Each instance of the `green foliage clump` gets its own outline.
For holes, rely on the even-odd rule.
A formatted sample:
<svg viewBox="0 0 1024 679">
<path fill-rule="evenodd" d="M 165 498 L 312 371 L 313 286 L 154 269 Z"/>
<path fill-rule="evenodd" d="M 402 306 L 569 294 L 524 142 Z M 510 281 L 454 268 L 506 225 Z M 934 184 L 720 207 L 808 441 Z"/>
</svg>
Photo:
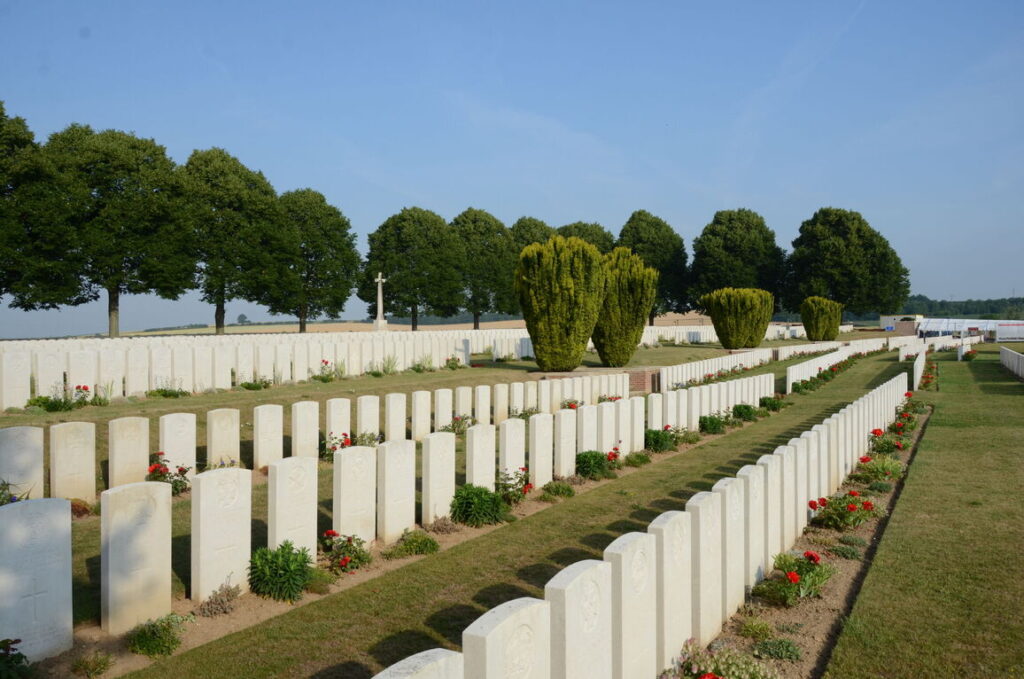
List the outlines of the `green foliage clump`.
<svg viewBox="0 0 1024 679">
<path fill-rule="evenodd" d="M 774 560 L 774 568 L 782 573 L 780 577 L 767 578 L 753 587 L 752 594 L 771 603 L 790 607 L 796 604 L 801 598 L 820 597 L 822 587 L 836 572 L 835 567 L 821 562 L 820 555 L 812 551 L 806 551 L 802 557 L 787 553 L 779 553 Z"/>
<path fill-rule="evenodd" d="M 842 317 L 843 304 L 818 296 L 809 296 L 800 305 L 800 313 L 807 338 L 812 341 L 834 341 L 838 335 Z"/>
<path fill-rule="evenodd" d="M 747 618 L 741 624 L 739 631 L 740 636 L 753 639 L 756 641 L 763 641 L 774 637 L 774 631 L 772 625 L 763 619 L 757 618 Z"/>
<path fill-rule="evenodd" d="M 811 521 L 815 525 L 837 530 L 845 530 L 856 527 L 873 518 L 884 516 L 885 512 L 884 508 L 876 506 L 872 501 L 862 498 L 858 491 L 850 490 L 844 495 L 830 497 L 825 505 L 816 511 Z"/>
<path fill-rule="evenodd" d="M 764 339 L 765 333 L 774 311 L 774 297 L 770 292 L 754 288 L 724 288 L 705 294 L 698 301 L 711 318 L 720 342 L 725 349 L 751 348 L 759 346 Z"/>
<path fill-rule="evenodd" d="M 5 638 L 0 640 L 0 676 L 4 679 L 18 679 L 32 676 L 32 669 L 29 660 L 24 654 L 17 650 L 16 644 L 21 643 L 21 639 L 15 639 Z"/>
<path fill-rule="evenodd" d="M 841 558 L 849 560 L 860 560 L 862 557 L 860 550 L 852 546 L 839 544 L 841 545 L 835 545 L 829 548 L 829 552 Z"/>
<path fill-rule="evenodd" d="M 310 578 L 305 587 L 305 591 L 315 594 L 323 595 L 330 593 L 330 586 L 336 582 L 338 577 L 332 570 L 321 568 L 312 569 Z"/>
<path fill-rule="evenodd" d="M 509 508 L 500 495 L 485 488 L 469 484 L 465 484 L 457 489 L 451 504 L 451 520 L 474 527 L 490 524 L 496 524 L 504 521 L 509 512 Z"/>
<path fill-rule="evenodd" d="M 767 409 L 772 412 L 778 412 L 786 405 L 784 400 L 779 398 L 766 396 L 759 399 L 759 406 Z"/>
<path fill-rule="evenodd" d="M 624 465 L 632 467 L 639 467 L 651 463 L 651 459 L 650 456 L 642 452 L 634 452 L 626 455 L 624 459 Z"/>
<path fill-rule="evenodd" d="M 864 539 L 858 536 L 850 535 L 844 535 L 839 537 L 838 541 L 842 544 L 850 546 L 865 548 L 868 546 L 868 542 Z"/>
<path fill-rule="evenodd" d="M 424 531 L 420 530 L 411 531 L 406 530 L 396 544 L 381 554 L 385 560 L 393 560 L 415 555 L 436 553 L 440 549 L 439 542 Z"/>
<path fill-rule="evenodd" d="M 576 459 L 576 474 L 581 477 L 588 479 L 595 480 L 606 478 L 614 478 L 615 474 L 610 467 L 609 462 L 608 455 L 599 451 L 585 451 L 577 454 Z"/>
<path fill-rule="evenodd" d="M 790 640 L 776 638 L 759 641 L 754 648 L 754 656 L 761 658 L 768 658 L 794 661 L 799 660 L 802 656 L 800 648 L 795 643 Z"/>
<path fill-rule="evenodd" d="M 72 663 L 71 668 L 72 673 L 78 676 L 86 677 L 86 679 L 94 679 L 101 676 L 113 667 L 114 663 L 114 659 L 109 653 L 96 649 L 91 653 L 87 653 L 80 656 Z M 6 677 L 7 676 L 0 671 L 0 676 Z"/>
<path fill-rule="evenodd" d="M 552 481 L 545 484 L 542 488 L 543 493 L 539 499 L 546 502 L 553 502 L 558 498 L 567 498 L 575 496 L 575 491 L 570 483 L 563 481 Z"/>
<path fill-rule="evenodd" d="M 727 677 L 731 679 L 779 679 L 780 675 L 775 670 L 760 663 L 754 658 L 728 646 L 722 647 L 713 651 L 702 647 L 695 639 L 689 639 L 684 645 L 678 661 L 678 666 L 686 669 L 686 673 L 679 676 L 695 679 L 709 673 L 718 677 Z"/>
<path fill-rule="evenodd" d="M 726 287 L 743 288 L 759 288 L 777 295 L 780 290 L 785 267 L 785 252 L 777 245 L 774 232 L 767 226 L 763 217 L 753 210 L 741 209 L 717 211 L 712 220 L 693 241 L 693 262 L 690 278 L 691 295 L 698 297 L 711 291 Z"/>
<path fill-rule="evenodd" d="M 887 455 L 878 455 L 863 462 L 859 462 L 855 473 L 858 479 L 869 481 L 895 481 L 902 477 L 904 470 L 904 464 L 895 458 Z"/>
<path fill-rule="evenodd" d="M 726 425 L 726 421 L 722 418 L 715 415 L 699 416 L 699 429 L 701 433 L 712 434 L 721 434 L 725 432 Z"/>
<path fill-rule="evenodd" d="M 241 594 L 241 590 L 239 586 L 231 586 L 226 583 L 224 583 L 204 600 L 196 609 L 197 614 L 204 617 L 213 617 L 224 614 L 228 614 L 234 609 L 235 601 Z"/>
<path fill-rule="evenodd" d="M 646 266 L 641 258 L 626 248 L 620 246 L 604 257 L 606 280 L 603 302 L 598 320 L 592 334 L 593 342 L 604 365 L 617 367 L 626 365 L 636 351 L 656 295 L 657 289 L 658 272 Z"/>
<path fill-rule="evenodd" d="M 885 481 L 874 481 L 868 485 L 868 490 L 873 492 L 880 493 L 886 493 L 890 492 L 893 488 L 893 484 Z"/>
<path fill-rule="evenodd" d="M 676 442 L 674 432 L 670 429 L 656 430 L 648 428 L 645 432 L 645 449 L 652 452 L 657 453 L 670 451 L 676 449 Z"/>
<path fill-rule="evenodd" d="M 127 633 L 125 637 L 128 649 L 133 653 L 153 658 L 171 655 L 181 642 L 181 630 L 185 623 L 193 621 L 193 616 L 182 616 L 172 613 L 160 618 L 148 621 L 137 626 Z"/>
<path fill-rule="evenodd" d="M 601 254 L 595 247 L 579 239 L 555 236 L 544 244 L 532 244 L 522 250 L 515 271 L 515 289 L 532 342 L 538 366 L 545 371 L 571 371 L 581 364 L 587 343 L 595 327 L 603 300 L 606 276 Z"/>
<path fill-rule="evenodd" d="M 260 548 L 254 551 L 251 557 L 249 568 L 249 587 L 255 594 L 281 601 L 295 602 L 301 598 L 303 591 L 311 576 L 312 568 L 312 559 L 306 547 L 298 551 L 290 541 L 285 541 L 276 549 Z"/>
<path fill-rule="evenodd" d="M 642 259 L 645 265 L 656 270 L 659 274 L 655 302 L 650 313 L 652 321 L 655 314 L 684 310 L 686 301 L 684 295 L 687 261 L 687 255 L 682 238 L 662 219 L 644 210 L 637 210 L 629 218 L 620 231 L 617 245 L 628 248 Z"/>
<path fill-rule="evenodd" d="M 757 420 L 757 415 L 756 410 L 753 406 L 746 404 L 737 404 L 733 406 L 732 414 L 734 418 L 744 421 L 748 421 L 752 422 Z"/>
<path fill-rule="evenodd" d="M 335 530 L 326 530 L 318 541 L 318 546 L 328 569 L 332 572 L 338 574 L 352 572 L 371 563 L 372 557 L 362 538 L 354 535 L 339 535 Z"/>
<path fill-rule="evenodd" d="M 267 378 L 255 378 L 251 381 L 244 381 L 239 383 L 238 385 L 242 390 L 256 391 L 266 389 L 268 389 L 272 384 L 271 380 Z"/>
</svg>

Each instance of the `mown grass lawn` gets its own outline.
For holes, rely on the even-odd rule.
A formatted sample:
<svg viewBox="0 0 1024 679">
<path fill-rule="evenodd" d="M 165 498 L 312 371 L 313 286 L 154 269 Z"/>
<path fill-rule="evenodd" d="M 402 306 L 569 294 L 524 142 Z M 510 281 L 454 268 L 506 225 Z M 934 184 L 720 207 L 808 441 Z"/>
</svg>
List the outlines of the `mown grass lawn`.
<svg viewBox="0 0 1024 679">
<path fill-rule="evenodd" d="M 362 679 L 411 654 L 438 646 L 459 648 L 462 630 L 489 608 L 519 596 L 543 596 L 543 585 L 564 566 L 585 558 L 601 558 L 603 549 L 619 535 L 633 530 L 645 531 L 649 522 L 663 511 L 684 509 L 686 499 L 775 449 L 905 368 L 890 354 L 867 358 L 817 392 L 793 398 L 795 405 L 764 421 L 655 464 L 504 527 L 268 621 L 157 663 L 133 676 L 150 677 L 211 676 L 222 677 L 340 677 Z"/>
<path fill-rule="evenodd" d="M 838 641 L 825 676 L 834 679 L 935 679 L 979 677 L 1024 677 L 1024 389 L 1024 385 L 1000 366 L 997 345 L 980 345 L 976 361 L 957 364 L 954 354 L 937 354 L 940 392 L 919 392 L 935 408 L 895 508 L 851 614 Z"/>
</svg>

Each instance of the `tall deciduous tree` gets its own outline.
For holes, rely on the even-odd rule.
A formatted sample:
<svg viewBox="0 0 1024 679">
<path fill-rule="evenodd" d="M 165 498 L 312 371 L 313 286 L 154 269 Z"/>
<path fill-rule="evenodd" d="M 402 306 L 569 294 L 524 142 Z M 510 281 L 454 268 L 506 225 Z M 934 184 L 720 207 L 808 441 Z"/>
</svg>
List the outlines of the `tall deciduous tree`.
<svg viewBox="0 0 1024 679">
<path fill-rule="evenodd" d="M 658 272 L 654 268 L 646 266 L 642 258 L 623 247 L 618 247 L 604 257 L 604 266 L 606 274 L 605 292 L 598 321 L 592 333 L 593 342 L 604 365 L 615 367 L 626 365 L 636 350 L 642 335 L 645 322 L 656 299 Z"/>
<path fill-rule="evenodd" d="M 653 325 L 655 316 L 671 311 L 684 311 L 687 307 L 685 288 L 687 256 L 683 240 L 664 220 L 644 210 L 637 210 L 631 215 L 620 232 L 618 245 L 629 249 L 643 260 L 644 264 L 656 270 L 659 274 L 656 297 L 648 318 L 649 324 Z"/>
<path fill-rule="evenodd" d="M 556 233 L 555 229 L 541 220 L 531 217 L 525 216 L 519 218 L 512 226 L 510 230 L 514 242 L 517 255 L 528 245 L 535 243 L 544 243 Z"/>
<path fill-rule="evenodd" d="M 843 304 L 846 310 L 857 314 L 875 311 L 882 313 L 898 313 L 909 296 L 909 272 L 887 240 L 856 211 L 826 207 L 819 210 L 801 225 L 799 235 L 793 242 L 793 251 L 789 259 L 787 284 L 785 290 L 785 305 L 795 311 L 805 297 L 821 296 Z"/>
<path fill-rule="evenodd" d="M 695 300 L 707 293 L 722 288 L 760 288 L 778 296 L 785 269 L 785 253 L 776 243 L 775 235 L 760 215 L 753 211 L 742 209 L 717 211 L 713 219 L 693 242 L 694 256 L 690 274 L 690 297 Z"/>
<path fill-rule="evenodd" d="M 324 315 L 334 319 L 342 312 L 355 284 L 359 271 L 360 263 L 349 221 L 337 208 L 329 204 L 321 193 L 311 189 L 300 189 L 282 194 L 278 200 L 282 219 L 280 227 L 281 248 L 271 253 L 275 264 L 264 280 L 260 301 L 267 305 L 272 313 L 295 315 L 299 321 L 299 333 L 306 332 L 307 320 Z"/>
<path fill-rule="evenodd" d="M 184 168 L 195 222 L 195 241 L 199 263 L 199 287 L 204 301 L 214 305 L 216 333 L 223 334 L 225 323 L 226 303 L 234 299 L 258 300 L 268 282 L 269 273 L 274 270 L 273 251 L 282 247 L 281 214 L 274 189 L 261 173 L 251 170 L 222 148 L 193 151 Z"/>
<path fill-rule="evenodd" d="M 513 289 L 513 271 L 518 255 L 511 234 L 504 224 L 488 212 L 470 207 L 457 216 L 451 223 L 451 227 L 465 249 L 462 271 L 466 310 L 473 315 L 474 330 L 479 328 L 481 314 L 489 312 L 500 313 L 514 313 L 517 307 Z"/>
<path fill-rule="evenodd" d="M 566 238 L 576 237 L 594 245 L 603 254 L 610 253 L 615 244 L 614 236 L 599 223 L 574 222 L 557 228 L 557 234 Z"/>
<path fill-rule="evenodd" d="M 370 316 L 375 315 L 377 286 L 374 281 L 379 271 L 385 277 L 384 294 L 385 311 L 393 314 L 410 316 L 413 330 L 417 330 L 420 311 L 444 316 L 454 315 L 463 304 L 463 282 L 461 272 L 464 266 L 464 249 L 461 242 L 441 216 L 429 210 L 414 207 L 405 209 L 389 218 L 375 231 L 368 236 L 369 250 L 358 290 L 358 297 L 367 303 Z"/>
<path fill-rule="evenodd" d="M 43 148 L 42 172 L 52 172 L 48 195 L 59 199 L 60 205 L 46 207 L 37 199 L 35 207 L 60 219 L 46 230 L 42 246 L 27 243 L 20 262 L 29 270 L 26 284 L 15 295 L 15 304 L 21 308 L 50 308 L 62 305 L 74 305 L 97 299 L 103 291 L 107 293 L 110 336 L 119 335 L 119 306 L 121 295 L 154 293 L 173 300 L 192 285 L 195 262 L 191 241 L 191 226 L 180 175 L 162 147 L 150 139 L 141 139 L 125 132 L 110 130 L 97 133 L 87 126 L 73 125 L 51 136 Z M 54 229 L 59 229 L 64 237 L 66 257 L 61 263 L 65 270 L 56 287 L 44 281 L 41 272 L 53 264 L 44 262 L 47 248 L 53 248 Z M 78 279 L 73 291 L 68 285 L 72 272 Z M 42 220 L 37 213 L 29 227 L 39 226 Z"/>
</svg>

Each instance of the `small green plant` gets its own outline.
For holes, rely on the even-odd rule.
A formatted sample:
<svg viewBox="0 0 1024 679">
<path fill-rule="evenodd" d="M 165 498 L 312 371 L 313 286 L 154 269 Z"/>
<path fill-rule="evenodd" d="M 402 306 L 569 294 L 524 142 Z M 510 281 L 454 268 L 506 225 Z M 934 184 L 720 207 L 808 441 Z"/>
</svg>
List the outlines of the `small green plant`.
<svg viewBox="0 0 1024 679">
<path fill-rule="evenodd" d="M 190 392 L 185 390 L 172 387 L 158 387 L 154 389 L 146 391 L 145 394 L 147 398 L 181 398 L 191 396 Z"/>
<path fill-rule="evenodd" d="M 457 532 L 460 530 L 459 526 L 447 516 L 443 516 L 436 519 L 434 522 L 424 525 L 424 529 L 431 533 L 442 534 L 449 534 Z"/>
<path fill-rule="evenodd" d="M 754 656 L 761 658 L 766 658 L 795 661 L 800 659 L 802 655 L 800 650 L 795 643 L 787 639 L 766 639 L 756 643 L 754 649 Z"/>
<path fill-rule="evenodd" d="M 699 432 L 707 434 L 721 434 L 725 432 L 726 424 L 725 420 L 715 415 L 708 415 L 699 417 Z"/>
<path fill-rule="evenodd" d="M 648 429 L 645 431 L 644 442 L 645 449 L 654 453 L 658 453 L 670 451 L 676 449 L 676 438 L 670 425 L 666 425 L 662 430 Z"/>
<path fill-rule="evenodd" d="M 6 638 L 0 640 L 0 678 L 5 679 L 18 679 L 32 676 L 32 670 L 28 658 L 16 648 L 17 644 L 23 643 L 21 639 L 14 639 Z"/>
<path fill-rule="evenodd" d="M 86 679 L 94 679 L 106 673 L 114 664 L 114 658 L 108 653 L 97 649 L 92 652 L 81 655 L 72 663 L 71 668 L 72 673 L 78 676 L 86 677 Z M 6 676 L 1 673 L 0 676 Z"/>
<path fill-rule="evenodd" d="M 150 464 L 147 470 L 146 481 L 164 482 L 171 485 L 172 496 L 177 496 L 190 489 L 190 481 L 187 474 L 192 468 L 181 465 L 176 465 L 166 460 L 162 451 L 158 451 L 150 456 Z"/>
<path fill-rule="evenodd" d="M 893 488 L 893 484 L 886 481 L 874 481 L 868 485 L 868 490 L 877 493 L 886 493 L 890 492 Z"/>
<path fill-rule="evenodd" d="M 16 494 L 16 485 L 0 478 L 0 506 L 24 500 L 29 499 L 30 491 L 26 491 L 20 494 Z"/>
<path fill-rule="evenodd" d="M 843 535 L 839 537 L 838 542 L 845 545 L 856 547 L 865 548 L 868 546 L 868 542 L 864 539 L 858 536 L 852 535 Z"/>
<path fill-rule="evenodd" d="M 733 418 L 739 419 L 739 420 L 752 422 L 757 420 L 756 410 L 753 405 L 743 404 L 737 404 L 733 406 L 732 413 Z"/>
<path fill-rule="evenodd" d="M 599 451 L 585 451 L 577 454 L 576 459 L 576 475 L 587 479 L 594 480 L 606 478 L 614 478 L 615 475 L 609 466 L 608 455 Z"/>
<path fill-rule="evenodd" d="M 837 530 L 846 530 L 860 525 L 873 518 L 884 516 L 885 512 L 883 508 L 875 506 L 873 502 L 862 498 L 860 493 L 855 490 L 849 490 L 845 495 L 835 496 L 827 500 L 823 506 L 818 500 L 816 506 L 810 506 L 814 514 L 811 521 L 814 525 Z"/>
<path fill-rule="evenodd" d="M 275 549 L 259 548 L 252 553 L 249 568 L 249 587 L 255 594 L 281 601 L 295 602 L 301 598 L 304 589 L 311 576 L 312 566 L 312 558 L 306 548 L 297 550 L 290 541 L 285 541 Z"/>
<path fill-rule="evenodd" d="M 529 483 L 528 468 L 522 467 L 512 474 L 502 470 L 498 471 L 495 486 L 495 491 L 507 505 L 514 506 L 520 503 L 529 492 L 533 490 L 533 485 Z"/>
<path fill-rule="evenodd" d="M 598 396 L 598 403 L 611 402 L 616 402 L 621 400 L 621 396 L 613 395 L 602 394 Z"/>
<path fill-rule="evenodd" d="M 381 371 L 386 375 L 393 375 L 397 373 L 398 357 L 393 355 L 390 355 L 383 358 L 381 365 Z"/>
<path fill-rule="evenodd" d="M 332 382 L 339 377 L 338 376 L 335 369 L 328 360 L 322 358 L 320 365 L 319 372 L 310 375 L 310 380 L 326 383 Z"/>
<path fill-rule="evenodd" d="M 683 444 L 697 444 L 701 439 L 701 432 L 688 430 L 682 427 L 676 427 L 672 429 L 675 440 L 676 447 Z"/>
<path fill-rule="evenodd" d="M 706 679 L 708 674 L 719 679 L 728 677 L 730 679 L 779 679 L 780 675 L 777 671 L 760 663 L 752 657 L 734 648 L 726 646 L 713 650 L 705 649 L 693 639 L 689 639 L 684 645 L 677 662 L 681 670 L 677 676 L 689 679 Z"/>
<path fill-rule="evenodd" d="M 900 479 L 904 472 L 904 464 L 895 458 L 887 455 L 877 455 L 873 457 L 869 456 L 861 457 L 853 476 L 858 480 L 865 482 L 880 481 L 891 481 Z"/>
<path fill-rule="evenodd" d="M 485 488 L 469 484 L 465 484 L 457 489 L 451 504 L 451 520 L 474 527 L 479 527 L 483 525 L 500 523 L 505 520 L 509 513 L 509 508 L 500 495 Z"/>
<path fill-rule="evenodd" d="M 254 378 L 253 380 L 240 382 L 238 385 L 243 390 L 255 391 L 267 389 L 272 386 L 272 381 L 267 378 Z"/>
<path fill-rule="evenodd" d="M 860 560 L 862 556 L 861 552 L 855 547 L 841 544 L 839 545 L 835 545 L 829 548 L 829 552 L 838 557 L 849 560 Z"/>
<path fill-rule="evenodd" d="M 540 414 L 539 408 L 534 407 L 532 408 L 526 408 L 522 410 L 515 409 L 511 409 L 509 413 L 509 418 L 518 418 L 528 422 L 533 415 Z"/>
<path fill-rule="evenodd" d="M 186 622 L 194 622 L 194 615 L 182 616 L 172 613 L 157 619 L 148 621 L 137 626 L 127 633 L 125 637 L 128 649 L 133 653 L 153 658 L 171 655 L 181 642 L 181 631 Z"/>
<path fill-rule="evenodd" d="M 415 555 L 436 553 L 440 548 L 438 541 L 422 530 L 410 531 L 406 530 L 396 544 L 381 554 L 385 560 L 393 560 Z"/>
<path fill-rule="evenodd" d="M 305 587 L 305 591 L 315 594 L 324 595 L 330 593 L 330 586 L 337 581 L 338 577 L 334 572 L 328 569 L 320 568 L 313 568 L 311 572 L 311 576 Z"/>
<path fill-rule="evenodd" d="M 336 531 L 328 529 L 321 536 L 318 541 L 318 547 L 322 561 L 326 568 L 337 574 L 350 573 L 371 563 L 372 557 L 364 542 L 360 537 L 353 535 L 341 535 Z"/>
<path fill-rule="evenodd" d="M 781 577 L 766 578 L 753 587 L 752 594 L 774 604 L 790 607 L 796 604 L 800 599 L 820 596 L 822 587 L 837 572 L 834 566 L 822 563 L 820 555 L 813 551 L 808 550 L 800 557 L 787 553 L 779 553 L 774 560 L 774 568 L 781 573 Z"/>
<path fill-rule="evenodd" d="M 760 618 L 746 618 L 741 624 L 739 631 L 740 636 L 753 639 L 756 641 L 762 641 L 770 639 L 774 637 L 774 631 L 770 623 Z"/>
<path fill-rule="evenodd" d="M 196 609 L 195 613 L 203 617 L 213 617 L 229 613 L 234 609 L 235 601 L 241 594 L 241 590 L 239 586 L 231 586 L 226 583 L 224 583 L 204 600 Z"/>
<path fill-rule="evenodd" d="M 785 402 L 779 398 L 767 396 L 759 398 L 759 406 L 767 409 L 772 412 L 779 412 L 784 406 Z"/>
<path fill-rule="evenodd" d="M 560 498 L 567 498 L 575 496 L 575 491 L 571 484 L 565 481 L 557 480 L 549 482 L 542 487 L 543 492 L 539 499 L 542 501 L 551 503 L 555 502 Z"/>
<path fill-rule="evenodd" d="M 624 465 L 632 467 L 639 467 L 651 463 L 651 459 L 650 456 L 642 452 L 634 452 L 626 455 L 624 459 Z"/>
<path fill-rule="evenodd" d="M 780 622 L 775 625 L 776 629 L 781 633 L 788 634 L 797 634 L 804 628 L 804 623 L 794 622 L 790 623 Z"/>
<path fill-rule="evenodd" d="M 459 436 L 465 435 L 467 429 L 476 424 L 476 420 L 473 417 L 466 415 L 461 416 L 455 415 L 450 423 L 441 427 L 440 431 L 453 433 Z"/>
<path fill-rule="evenodd" d="M 575 410 L 579 408 L 583 404 L 581 400 L 575 399 L 563 399 L 560 404 L 560 409 L 568 409 Z"/>
<path fill-rule="evenodd" d="M 459 360 L 456 356 L 450 356 L 446 358 L 443 368 L 450 370 L 457 370 L 465 367 Z"/>
</svg>

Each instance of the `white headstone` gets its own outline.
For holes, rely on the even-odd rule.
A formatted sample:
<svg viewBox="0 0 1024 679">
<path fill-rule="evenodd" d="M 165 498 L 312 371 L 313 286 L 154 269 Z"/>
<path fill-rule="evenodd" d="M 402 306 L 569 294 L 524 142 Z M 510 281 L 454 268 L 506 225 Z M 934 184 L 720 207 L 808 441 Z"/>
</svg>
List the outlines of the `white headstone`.
<svg viewBox="0 0 1024 679">
<path fill-rule="evenodd" d="M 551 676 L 550 663 L 550 605 L 546 601 L 525 597 L 504 603 L 485 613 L 463 631 L 464 676 L 475 679 L 547 679 Z"/>
<path fill-rule="evenodd" d="M 569 565 L 549 580 L 545 586 L 545 599 L 551 605 L 551 679 L 612 679 L 612 568 L 609 563 L 595 560 L 583 560 Z"/>
<path fill-rule="evenodd" d="M 371 434 L 375 436 L 380 433 L 379 415 L 380 409 L 379 397 L 372 395 L 366 395 L 357 397 L 357 432 L 360 434 Z"/>
<path fill-rule="evenodd" d="M 500 425 L 499 430 L 498 469 L 506 474 L 513 475 L 526 465 L 526 423 L 518 416 L 505 421 Z"/>
<path fill-rule="evenodd" d="M 325 428 L 329 436 L 340 438 L 354 433 L 351 426 L 351 399 L 343 398 L 328 399 L 325 403 Z"/>
<path fill-rule="evenodd" d="M 101 494 L 101 627 L 106 634 L 119 635 L 142 623 L 171 613 L 171 486 L 161 482 L 142 482 L 109 489 Z"/>
<path fill-rule="evenodd" d="M 253 437 L 254 469 L 259 470 L 283 458 L 283 406 L 275 404 L 265 404 L 254 407 L 253 412 Z"/>
<path fill-rule="evenodd" d="M 453 393 L 451 389 L 438 389 L 434 391 L 434 431 L 440 431 L 445 427 L 451 424 L 453 413 Z"/>
<path fill-rule="evenodd" d="M 659 393 L 652 393 L 647 395 L 647 417 L 646 428 L 654 430 L 662 430 L 664 419 L 663 394 Z"/>
<path fill-rule="evenodd" d="M 50 497 L 84 500 L 92 503 L 96 496 L 96 473 L 95 424 L 84 422 L 70 422 L 53 425 L 49 428 L 50 444 Z"/>
<path fill-rule="evenodd" d="M 420 441 L 431 432 L 431 392 L 420 390 L 412 392 L 411 403 L 411 438 L 416 441 Z"/>
<path fill-rule="evenodd" d="M 318 469 L 317 459 L 310 457 L 292 457 L 271 462 L 268 467 L 268 547 L 273 550 L 285 541 L 290 541 L 297 549 L 306 548 L 313 559 L 317 556 Z"/>
<path fill-rule="evenodd" d="M 494 424 L 499 425 L 509 417 L 509 384 L 496 384 L 493 388 L 493 394 Z"/>
<path fill-rule="evenodd" d="M 737 478 L 743 479 L 744 504 L 744 558 L 745 586 L 748 590 L 766 576 L 765 545 L 765 467 L 760 465 L 746 465 L 737 472 Z"/>
<path fill-rule="evenodd" d="M 405 393 L 390 393 L 385 396 L 385 425 L 384 432 L 386 441 L 397 441 L 406 439 L 406 413 L 407 399 Z"/>
<path fill-rule="evenodd" d="M 661 514 L 650 523 L 647 531 L 656 537 L 657 589 L 657 630 L 656 634 L 658 670 L 670 669 L 685 641 L 691 637 L 692 614 L 691 605 L 692 592 L 690 514 L 679 511 L 669 511 Z"/>
<path fill-rule="evenodd" d="M 698 492 L 686 502 L 686 511 L 691 515 L 692 615 L 691 635 L 703 647 L 720 633 L 722 625 L 722 558 L 721 499 L 716 493 Z"/>
<path fill-rule="evenodd" d="M 658 672 L 656 630 L 657 596 L 657 549 L 654 535 L 632 531 L 617 538 L 604 551 L 604 560 L 612 564 L 612 676 L 616 679 L 630 679 L 634 677 L 654 677 Z"/>
<path fill-rule="evenodd" d="M 530 416 L 529 425 L 529 481 L 535 488 L 540 489 L 553 479 L 553 420 L 552 415 L 546 412 Z"/>
<path fill-rule="evenodd" d="M 0 428 L 0 478 L 11 485 L 11 492 L 21 498 L 28 497 L 41 500 L 44 496 L 43 429 L 39 427 L 17 426 L 19 427 Z"/>
<path fill-rule="evenodd" d="M 376 523 L 377 449 L 373 447 L 354 446 L 337 451 L 334 455 L 333 484 L 333 518 L 332 529 L 343 535 L 356 535 L 368 544 L 374 541 L 376 534 Z"/>
<path fill-rule="evenodd" d="M 632 452 L 641 451 L 645 449 L 645 398 L 638 396 L 623 400 L 631 405 L 631 434 L 632 440 L 630 448 Z"/>
<path fill-rule="evenodd" d="M 474 416 L 477 422 L 481 424 L 491 424 L 491 388 L 487 385 L 478 385 L 474 390 Z"/>
<path fill-rule="evenodd" d="M 722 620 L 728 620 L 744 602 L 746 578 L 745 567 L 745 542 L 746 538 L 744 498 L 745 494 L 743 478 L 727 477 L 716 482 L 713 487 L 713 492 L 721 496 L 723 519 L 721 523 L 722 533 Z"/>
<path fill-rule="evenodd" d="M 207 416 L 207 469 L 221 463 L 240 462 L 240 414 L 238 409 L 222 408 L 208 411 Z"/>
<path fill-rule="evenodd" d="M 158 449 L 163 452 L 165 461 L 176 466 L 182 466 L 190 468 L 186 475 L 191 479 L 197 473 L 196 468 L 196 415 L 192 413 L 172 413 L 159 417 Z"/>
<path fill-rule="evenodd" d="M 606 453 L 610 451 L 618 445 L 617 432 L 617 420 L 615 403 L 606 401 L 596 406 L 597 412 L 597 434 L 596 449 Z"/>
<path fill-rule="evenodd" d="M 516 382 L 509 385 L 510 391 L 509 402 L 510 414 L 513 412 L 519 413 L 525 409 L 525 384 L 521 382 Z"/>
<path fill-rule="evenodd" d="M 632 425 L 633 413 L 631 403 L 626 399 L 621 399 L 614 402 L 615 408 L 616 430 L 616 445 L 623 456 L 632 451 L 633 438 L 632 433 Z"/>
<path fill-rule="evenodd" d="M 251 554 L 251 495 L 252 473 L 236 467 L 212 470 L 199 474 L 193 479 L 191 499 L 191 580 L 190 597 L 195 601 L 203 601 L 224 584 L 240 587 L 243 592 L 248 590 L 247 570 Z"/>
<path fill-rule="evenodd" d="M 418 653 L 390 666 L 378 674 L 374 675 L 373 679 L 464 679 L 462 654 L 451 650 L 437 648 Z"/>
<path fill-rule="evenodd" d="M 557 411 L 554 415 L 554 448 L 553 452 L 554 462 L 554 476 L 561 478 L 567 478 L 575 474 L 576 438 L 577 427 L 576 422 L 577 410 L 565 409 Z"/>
<path fill-rule="evenodd" d="M 416 490 L 416 453 L 415 442 L 408 440 L 386 442 L 377 448 L 377 536 L 383 543 L 392 543 L 400 538 L 405 530 L 415 528 Z"/>
<path fill-rule="evenodd" d="M 117 486 L 145 481 L 149 459 L 149 419 L 144 417 L 124 417 L 110 420 L 108 424 L 108 451 L 109 487 Z"/>
<path fill-rule="evenodd" d="M 593 405 L 581 406 L 574 411 L 577 413 L 576 419 L 577 423 L 577 452 L 597 450 L 599 446 L 598 437 L 598 407 Z"/>
<path fill-rule="evenodd" d="M 425 525 L 450 514 L 450 508 L 455 490 L 455 434 L 448 432 L 435 432 L 424 437 L 422 447 L 422 523 Z"/>
<path fill-rule="evenodd" d="M 62 499 L 36 499 L 15 502 L 0 507 L 0 602 L 0 639 L 22 639 L 17 648 L 33 662 L 56 655 L 71 648 L 73 644 L 71 552 L 71 515 L 69 501 Z"/>
<path fill-rule="evenodd" d="M 455 388 L 455 394 L 454 415 L 464 418 L 472 416 L 473 394 L 473 387 L 461 386 Z"/>
<path fill-rule="evenodd" d="M 308 457 L 317 458 L 319 454 L 319 403 L 315 401 L 302 401 L 291 404 L 291 457 Z"/>
<path fill-rule="evenodd" d="M 485 488 L 493 491 L 496 472 L 495 445 L 495 425 L 475 425 L 468 428 L 466 432 L 466 483 Z"/>
</svg>

